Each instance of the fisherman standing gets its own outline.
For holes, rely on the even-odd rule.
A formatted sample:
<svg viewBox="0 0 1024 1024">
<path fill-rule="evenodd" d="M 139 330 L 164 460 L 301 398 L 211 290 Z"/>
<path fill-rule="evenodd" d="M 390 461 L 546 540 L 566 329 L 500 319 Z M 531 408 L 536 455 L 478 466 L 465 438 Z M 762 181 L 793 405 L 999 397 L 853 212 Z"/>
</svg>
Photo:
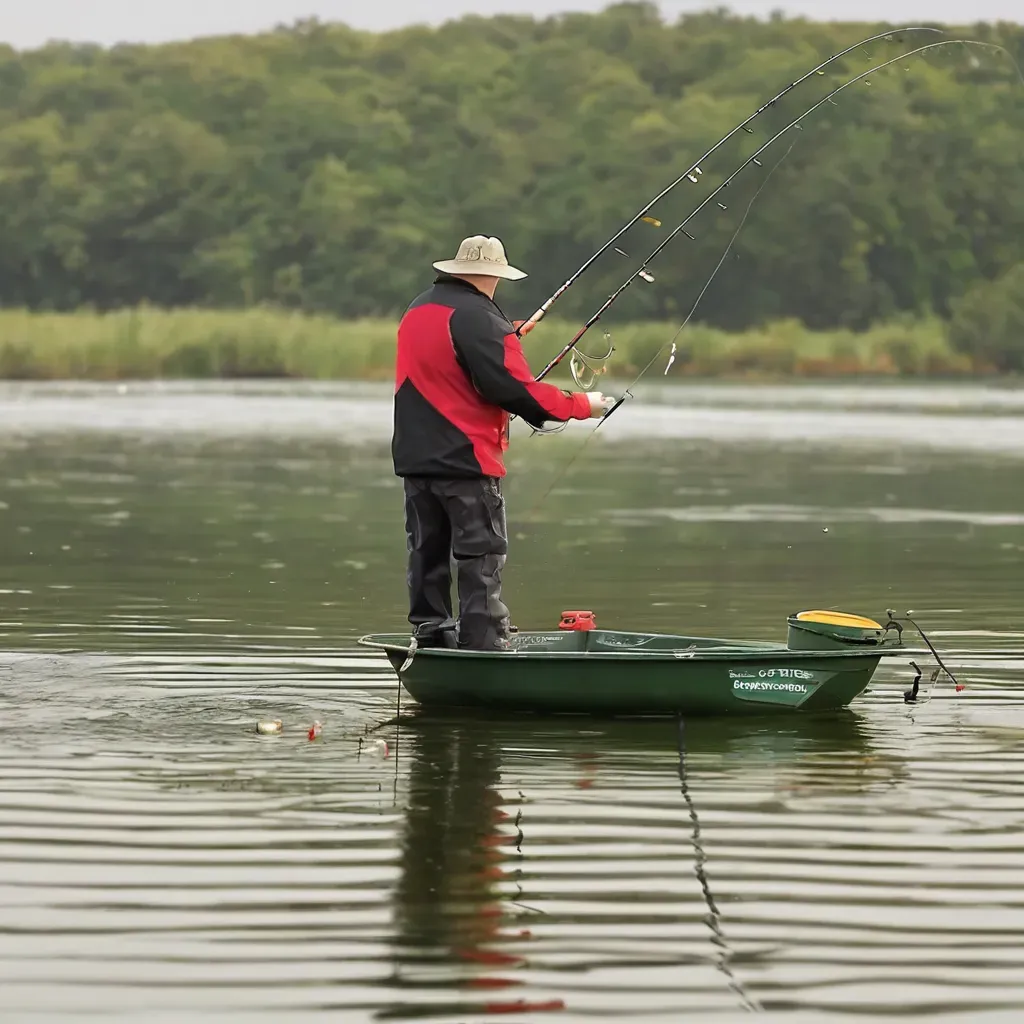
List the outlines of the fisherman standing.
<svg viewBox="0 0 1024 1024">
<path fill-rule="evenodd" d="M 528 275 L 510 266 L 499 239 L 475 235 L 462 241 L 455 259 L 432 264 L 439 273 L 431 287 L 413 301 L 398 327 L 392 451 L 395 474 L 404 479 L 410 615 L 417 647 L 440 646 L 487 650 L 507 650 L 510 631 L 509 611 L 501 599 L 501 575 L 507 555 L 507 527 L 501 486 L 510 415 L 518 416 L 537 429 L 549 422 L 602 417 L 614 401 L 598 393 L 569 392 L 535 380 L 529 369 L 515 328 L 492 299 L 499 280 L 519 281 Z M 458 569 L 459 621 L 452 617 L 450 557 L 454 556 Z M 535 325 L 527 322 L 521 330 L 524 335 Z"/>
</svg>

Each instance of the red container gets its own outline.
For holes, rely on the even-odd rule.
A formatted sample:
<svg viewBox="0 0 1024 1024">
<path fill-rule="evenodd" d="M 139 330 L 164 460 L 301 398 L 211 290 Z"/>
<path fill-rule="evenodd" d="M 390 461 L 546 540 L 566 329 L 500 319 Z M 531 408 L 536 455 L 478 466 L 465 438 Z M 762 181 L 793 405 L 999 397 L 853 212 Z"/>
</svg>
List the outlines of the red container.
<svg viewBox="0 0 1024 1024">
<path fill-rule="evenodd" d="M 594 630 L 596 627 L 594 612 L 590 611 L 563 611 L 561 614 L 561 621 L 559 625 L 559 630 L 584 631 Z"/>
</svg>

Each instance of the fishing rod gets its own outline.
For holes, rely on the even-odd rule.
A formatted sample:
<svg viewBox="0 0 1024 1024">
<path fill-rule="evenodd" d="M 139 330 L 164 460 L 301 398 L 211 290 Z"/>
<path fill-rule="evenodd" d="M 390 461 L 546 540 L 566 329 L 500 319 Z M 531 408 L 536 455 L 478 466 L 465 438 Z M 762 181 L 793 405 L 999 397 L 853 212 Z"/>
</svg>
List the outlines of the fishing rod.
<svg viewBox="0 0 1024 1024">
<path fill-rule="evenodd" d="M 674 361 L 676 349 L 676 340 L 692 319 L 705 294 L 719 274 L 744 227 L 754 205 L 778 168 L 787 158 L 796 144 L 795 140 L 768 173 L 751 198 L 737 226 L 712 272 L 704 284 L 681 325 L 671 339 L 660 347 L 627 388 L 613 408 L 617 408 L 631 394 L 631 390 L 657 360 L 666 347 L 672 345 L 672 354 L 665 370 L 666 376 Z M 614 409 L 610 409 L 598 422 L 572 457 L 555 477 L 527 515 L 528 519 L 533 517 L 543 503 L 584 452 L 597 431 Z M 551 429 L 534 429 L 534 433 L 551 433 L 564 429 L 566 424 L 562 423 Z"/>
<path fill-rule="evenodd" d="M 631 390 L 658 359 L 667 347 L 671 346 L 671 355 L 664 372 L 665 376 L 675 361 L 676 341 L 691 321 L 702 299 L 724 265 L 748 218 L 755 203 L 768 184 L 775 172 L 787 158 L 796 144 L 795 141 L 770 170 L 754 194 L 744 212 L 739 224 L 730 239 L 717 264 L 696 298 L 687 315 L 671 339 L 660 347 L 632 381 L 611 409 L 599 420 L 592 433 L 598 429 L 611 413 L 623 403 L 627 397 L 631 397 Z"/>
<path fill-rule="evenodd" d="M 801 122 L 825 104 L 833 103 L 834 97 L 850 87 L 891 66 L 915 56 L 943 47 L 953 45 L 975 46 L 1002 52 L 1014 60 L 1007 50 L 998 44 L 966 39 L 949 39 L 915 48 L 879 64 L 839 85 L 772 136 L 750 156 L 745 158 L 734 171 L 685 217 L 647 257 L 639 268 L 628 277 L 584 324 L 576 334 L 535 378 L 541 380 L 562 362 L 565 357 L 576 348 L 579 342 L 638 277 L 652 279 L 646 268 L 680 233 L 694 239 L 685 229 L 691 220 L 715 199 L 750 165 L 763 166 L 758 158 L 780 138 L 794 128 L 802 129 Z M 622 395 L 601 419 L 606 419 L 625 402 L 626 395 Z"/>
<path fill-rule="evenodd" d="M 743 228 L 754 204 L 775 172 L 792 150 L 794 142 L 776 164 L 771 168 L 751 199 L 737 227 L 717 264 L 701 290 L 683 322 L 670 340 L 663 344 L 621 395 L 588 434 L 584 442 L 528 513 L 528 518 L 532 518 L 558 483 L 583 454 L 597 431 L 609 416 L 620 407 L 627 399 L 632 397 L 631 390 L 648 371 L 668 345 L 672 344 L 673 352 L 665 371 L 666 375 L 674 362 L 676 340 L 693 317 L 700 302 L 722 268 L 731 250 Z M 932 47 L 959 42 L 969 45 L 981 45 L 1005 54 L 1014 68 L 1019 80 L 1024 86 L 1024 73 L 1013 57 L 1004 47 L 972 41 L 946 40 Z M 912 54 L 904 54 L 842 85 L 827 96 L 824 101 L 830 100 L 833 95 L 871 74 L 906 58 Z M 537 378 L 543 377 L 569 353 L 583 336 L 584 330 L 578 334 Z M 752 158 L 747 158 L 736 171 L 717 191 L 721 190 L 744 168 L 756 160 L 756 156 L 789 130 L 790 125 L 775 136 Z M 640 274 L 639 270 L 599 312 L 587 326 L 592 325 L 624 289 Z M 565 423 L 549 430 L 534 428 L 534 433 L 550 433 L 565 428 Z M 683 222 L 684 226 L 714 196 L 711 196 Z M 797 118 L 797 123 L 822 104 L 818 103 Z M 670 239 L 649 256 L 644 266 L 662 250 Z M 800 124 L 794 123 L 801 130 Z M 911 53 L 921 52 L 916 50 Z"/>
<path fill-rule="evenodd" d="M 725 135 L 684 172 L 657 195 L 603 245 L 526 320 L 515 329 L 520 336 L 526 324 L 536 324 L 543 318 L 554 304 L 579 278 L 631 228 L 643 219 L 655 205 L 685 180 L 697 181 L 696 175 L 702 174 L 701 167 L 715 152 L 742 131 L 752 134 L 749 124 L 766 110 L 774 106 L 790 92 L 812 77 L 824 74 L 824 69 L 834 62 L 855 51 L 879 40 L 902 42 L 901 36 L 908 33 L 923 32 L 945 34 L 939 28 L 923 26 L 906 26 L 870 36 L 833 55 L 788 85 Z"/>
</svg>

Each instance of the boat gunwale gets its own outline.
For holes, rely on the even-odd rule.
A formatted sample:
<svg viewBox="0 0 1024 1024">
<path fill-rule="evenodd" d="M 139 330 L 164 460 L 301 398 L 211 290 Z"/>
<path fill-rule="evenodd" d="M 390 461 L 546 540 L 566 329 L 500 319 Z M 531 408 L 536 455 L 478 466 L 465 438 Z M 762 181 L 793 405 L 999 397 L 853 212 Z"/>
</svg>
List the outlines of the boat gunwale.
<svg viewBox="0 0 1024 1024">
<path fill-rule="evenodd" d="M 359 645 L 407 656 L 413 654 L 417 657 L 465 658 L 469 656 L 488 659 L 506 658 L 510 655 L 531 660 L 635 660 L 639 658 L 650 661 L 708 661 L 733 660 L 756 661 L 786 659 L 842 659 L 904 655 L 921 656 L 927 652 L 900 646 L 863 645 L 842 649 L 793 649 L 775 642 L 721 640 L 716 646 L 697 648 L 691 646 L 653 650 L 630 649 L 605 651 L 589 650 L 569 651 L 513 648 L 507 651 L 462 650 L 440 647 L 412 648 L 411 644 L 389 643 L 377 639 L 399 634 L 368 634 L 358 639 Z M 664 639 L 675 635 L 607 631 L 619 636 L 639 636 Z M 719 638 L 678 638 L 682 640 L 719 640 Z M 526 635 L 557 635 L 539 633 Z"/>
</svg>

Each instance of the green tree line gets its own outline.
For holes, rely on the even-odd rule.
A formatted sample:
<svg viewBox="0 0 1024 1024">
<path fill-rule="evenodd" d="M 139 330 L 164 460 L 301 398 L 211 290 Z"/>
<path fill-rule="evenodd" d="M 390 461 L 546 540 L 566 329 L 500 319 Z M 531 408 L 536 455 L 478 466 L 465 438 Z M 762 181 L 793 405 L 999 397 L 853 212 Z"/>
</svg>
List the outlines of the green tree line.
<svg viewBox="0 0 1024 1024">
<path fill-rule="evenodd" d="M 28 53 L 0 48 L 0 304 L 47 312 L 136 306 L 234 308 L 263 304 L 344 318 L 393 317 L 430 281 L 430 262 L 450 255 L 467 232 L 497 234 L 530 278 L 498 294 L 514 314 L 529 313 L 629 217 L 727 131 L 819 61 L 884 26 L 747 18 L 711 11 L 666 23 L 651 3 L 624 3 L 596 15 L 466 18 L 445 25 L 375 34 L 310 21 L 269 33 L 158 46 L 51 45 Z M 960 318 L 951 339 L 967 352 L 983 333 L 1015 331 L 1024 310 L 1024 86 L 1011 60 L 999 53 L 950 45 L 900 60 L 827 102 L 743 171 L 731 186 L 651 266 L 656 281 L 633 286 L 613 311 L 621 320 L 670 321 L 689 311 L 758 188 L 764 186 L 720 274 L 702 299 L 695 319 L 732 332 L 790 318 L 814 330 L 855 329 L 902 318 Z M 641 223 L 568 294 L 556 308 L 566 318 L 589 314 L 682 217 L 785 124 L 850 77 L 933 40 L 906 33 L 859 50 L 794 90 L 706 163 L 696 184 L 685 182 L 652 212 L 662 226 Z M 951 35 L 998 42 L 1024 65 L 1024 25 L 949 30 Z M 1002 314 L 991 313 L 989 299 L 1007 304 Z"/>
</svg>

